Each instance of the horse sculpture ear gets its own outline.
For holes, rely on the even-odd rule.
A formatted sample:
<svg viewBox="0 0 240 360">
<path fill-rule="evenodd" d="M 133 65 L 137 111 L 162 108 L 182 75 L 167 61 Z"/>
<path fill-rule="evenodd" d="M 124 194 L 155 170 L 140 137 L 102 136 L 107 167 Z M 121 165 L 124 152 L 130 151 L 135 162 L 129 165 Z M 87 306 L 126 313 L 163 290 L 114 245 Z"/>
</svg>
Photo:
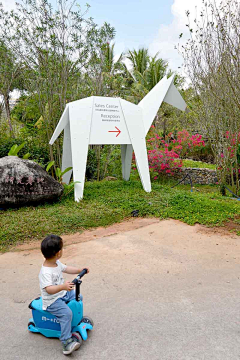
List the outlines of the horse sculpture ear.
<svg viewBox="0 0 240 360">
<path fill-rule="evenodd" d="M 50 140 L 49 144 L 52 145 L 69 122 L 69 105 L 67 104 L 62 115 L 56 128 L 53 134 L 51 139 Z"/>
<path fill-rule="evenodd" d="M 185 110 L 186 106 L 187 106 L 180 94 L 176 88 L 173 83 L 174 81 L 174 74 L 169 78 L 165 77 L 158 82 L 155 86 L 141 101 L 138 105 L 142 109 L 143 113 L 143 119 L 145 130 L 145 135 L 147 134 L 161 105 L 163 101 L 164 101 L 176 107 L 181 110 Z"/>
<path fill-rule="evenodd" d="M 182 111 L 186 111 L 185 110 L 187 106 L 181 95 L 175 86 L 173 82 L 172 82 L 166 95 L 163 101 L 177 108 Z"/>
</svg>

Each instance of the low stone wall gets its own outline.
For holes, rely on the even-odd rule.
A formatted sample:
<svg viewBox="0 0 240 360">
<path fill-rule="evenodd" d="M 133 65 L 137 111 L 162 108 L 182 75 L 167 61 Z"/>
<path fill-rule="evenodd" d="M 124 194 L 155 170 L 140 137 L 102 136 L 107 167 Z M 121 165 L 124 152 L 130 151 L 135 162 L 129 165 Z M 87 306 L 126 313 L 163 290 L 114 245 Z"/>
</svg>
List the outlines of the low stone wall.
<svg viewBox="0 0 240 360">
<path fill-rule="evenodd" d="M 185 175 L 189 174 L 192 180 L 193 185 L 194 184 L 200 184 L 204 185 L 211 184 L 215 184 L 218 182 L 217 171 L 212 169 L 202 168 L 181 168 L 182 171 L 177 174 L 176 173 L 176 178 L 180 180 L 180 179 L 184 178 Z M 183 182 L 185 184 L 190 184 L 190 180 L 188 176 Z"/>
</svg>

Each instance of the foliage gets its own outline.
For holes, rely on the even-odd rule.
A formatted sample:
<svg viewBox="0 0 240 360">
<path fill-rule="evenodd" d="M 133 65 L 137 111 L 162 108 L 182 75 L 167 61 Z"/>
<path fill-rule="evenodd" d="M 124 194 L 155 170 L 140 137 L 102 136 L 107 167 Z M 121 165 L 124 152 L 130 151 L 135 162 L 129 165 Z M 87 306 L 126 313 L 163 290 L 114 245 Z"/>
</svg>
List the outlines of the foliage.
<svg viewBox="0 0 240 360">
<path fill-rule="evenodd" d="M 23 142 L 19 139 L 15 139 L 11 137 L 5 137 L 1 136 L 0 139 L 0 158 L 3 157 L 8 156 L 8 154 L 12 146 L 13 146 L 17 143 L 21 143 Z"/>
<path fill-rule="evenodd" d="M 130 59 L 131 65 L 132 63 L 133 72 L 139 73 L 143 75 L 147 69 L 150 58 L 148 51 L 148 49 L 144 48 L 140 48 L 138 51 L 134 49 L 135 50 L 131 51 L 129 49 L 127 56 L 126 56 L 129 61 Z"/>
<path fill-rule="evenodd" d="M 50 168 L 56 163 L 54 161 L 50 161 L 47 165 L 46 168 L 46 172 L 49 172 Z"/>
<path fill-rule="evenodd" d="M 238 0 L 224 0 L 219 3 L 214 0 L 207 0 L 202 3 L 203 7 L 196 17 L 192 18 L 190 12 L 187 12 L 188 22 L 187 26 L 189 30 L 189 40 L 179 49 L 183 56 L 186 74 L 190 77 L 195 94 L 195 97 L 201 100 L 197 103 L 193 104 L 195 113 L 199 119 L 199 123 L 208 137 L 217 163 L 222 185 L 225 184 L 230 172 L 231 183 L 237 192 L 239 187 L 238 164 L 237 159 L 239 123 L 240 115 L 240 90 L 239 86 L 240 78 L 239 66 L 240 60 L 239 46 L 240 34 L 240 4 Z M 228 130 L 229 136 L 225 137 Z M 228 150 L 231 146 L 231 152 Z"/>
<path fill-rule="evenodd" d="M 105 33 L 102 33 L 101 29 L 98 35 L 100 40 L 98 46 L 93 52 L 88 65 L 88 73 L 86 77 L 87 82 L 91 89 L 91 95 L 93 94 L 97 96 L 123 96 L 123 92 L 125 83 L 125 78 L 126 68 L 123 62 L 123 54 L 120 54 L 119 58 L 115 61 L 115 54 L 114 50 L 115 44 L 110 44 L 111 38 L 112 40 L 115 33 L 115 31 L 111 28 L 106 27 Z"/>
<path fill-rule="evenodd" d="M 131 65 L 130 76 L 128 73 L 128 84 L 130 88 L 126 90 L 126 99 L 134 103 L 138 104 L 157 83 L 165 76 L 169 77 L 174 74 L 169 68 L 167 61 L 159 57 L 159 52 L 152 57 L 148 54 L 148 49 L 141 48 L 137 51 L 135 50 L 131 51 L 129 50 L 126 57 L 130 61 Z M 177 126 L 181 128 L 180 116 L 182 112 L 165 103 L 163 103 L 158 112 L 153 123 L 159 130 L 162 129 L 164 137 L 170 130 L 175 130 Z M 178 74 L 175 74 L 174 84 L 181 91 L 185 81 L 183 77 Z M 184 91 L 181 92 L 184 98 Z"/>
<path fill-rule="evenodd" d="M 131 90 L 127 98 L 130 101 L 137 103 L 164 77 L 167 73 L 168 66 L 168 62 L 158 57 L 158 53 L 152 58 L 148 53 L 148 49 L 142 48 L 137 51 L 135 50 L 131 51 L 129 50 L 127 55 L 127 59 L 130 60 L 132 68 L 130 74 L 132 81 Z"/>
<path fill-rule="evenodd" d="M 68 167 L 62 171 L 59 167 L 54 167 L 55 163 L 54 161 L 50 161 L 47 166 L 46 169 L 46 170 L 48 173 L 51 168 L 54 169 L 55 174 L 55 178 L 56 178 L 58 182 L 62 183 L 62 181 L 63 175 L 72 170 L 72 167 Z"/>
<path fill-rule="evenodd" d="M 104 179 L 107 176 L 111 176 L 119 178 L 121 178 L 122 174 L 121 150 L 121 147 L 118 145 L 105 145 L 102 152 L 101 157 L 101 164 L 100 179 Z"/>
<path fill-rule="evenodd" d="M 152 125 L 147 138 L 148 158 L 150 171 L 155 181 L 156 180 L 163 175 L 172 175 L 181 168 L 183 164 L 181 159 L 190 155 L 196 153 L 196 149 L 203 148 L 205 147 L 205 143 L 201 135 L 197 134 L 193 135 L 190 134 L 185 130 L 177 132 L 176 134 L 170 133 L 164 138 L 160 136 L 154 125 Z"/>
<path fill-rule="evenodd" d="M 26 90 L 12 111 L 10 120 L 19 123 L 18 129 L 15 134 L 16 138 L 26 142 L 25 146 L 32 155 L 33 159 L 44 166 L 51 161 L 55 161 L 55 167 L 59 167 L 61 162 L 62 145 L 63 139 L 61 134 L 52 147 L 48 144 L 66 103 L 91 95 L 121 97 L 136 103 L 166 74 L 171 75 L 167 62 L 156 55 L 150 58 L 147 49 L 129 51 L 128 56 L 133 65 L 132 72 L 128 70 L 124 62 L 124 54 L 116 58 L 114 48 L 115 29 L 105 22 L 100 28 L 91 19 L 87 19 L 88 5 L 85 12 L 78 6 L 75 0 L 59 0 L 56 7 L 52 7 L 49 0 L 23 0 L 13 12 L 8 12 L 0 5 L 0 34 L 3 39 L 7 53 L 13 54 L 17 65 L 21 64 L 21 78 L 18 88 Z M 105 146 L 91 146 L 86 174 L 88 179 L 101 179 L 108 175 L 114 175 L 119 176 L 121 172 L 121 156 L 119 148 L 113 145 Z M 169 119 L 173 113 L 171 107 L 163 105 L 164 119 Z M 178 76 L 175 83 L 181 86 L 182 79 Z M 161 117 L 162 110 L 157 114 Z"/>
<path fill-rule="evenodd" d="M 0 93 L 3 98 L 6 114 L 8 121 L 9 129 L 8 129 L 12 137 L 14 137 L 12 124 L 10 114 L 10 107 L 9 102 L 10 96 L 10 92 L 14 90 L 14 88 L 19 87 L 20 83 L 19 78 L 20 80 L 21 74 L 21 67 L 22 67 L 21 63 L 17 58 L 15 52 L 10 50 L 2 39 L 4 38 L 2 36 L 0 39 Z"/>
<path fill-rule="evenodd" d="M 16 144 L 21 143 L 19 144 L 25 143 L 24 147 L 18 153 L 19 157 L 23 157 L 27 153 L 31 153 L 31 160 L 35 161 L 44 167 L 49 161 L 49 154 L 47 144 L 42 141 L 40 135 L 38 138 L 39 130 L 34 129 L 31 136 L 28 131 L 27 137 L 26 134 L 26 129 L 22 128 L 17 138 L 13 138 L 5 136 L 0 136 L 0 158 L 8 155 L 10 148 Z"/>
<path fill-rule="evenodd" d="M 34 207 L 31 206 L 18 209 L 10 209 L 5 211 L 0 211 L 1 220 L 0 237 L 0 251 L 6 251 L 9 247 L 30 239 L 36 239 L 40 240 L 49 233 L 58 233 L 59 235 L 69 233 L 80 232 L 86 229 L 101 226 L 106 226 L 121 221 L 130 217 L 133 210 L 139 209 L 139 216 L 148 217 L 154 216 L 162 219 L 171 217 L 185 222 L 191 225 L 198 223 L 208 225 L 220 225 L 240 214 L 240 206 L 239 202 L 217 194 L 218 188 L 215 186 L 198 186 L 198 192 L 190 193 L 190 187 L 183 185 L 172 189 L 170 185 L 162 185 L 156 182 L 152 184 L 152 193 L 147 193 L 143 190 L 140 181 L 134 181 L 127 182 L 123 181 L 108 182 L 87 182 L 85 188 L 84 196 L 83 200 L 79 203 L 74 202 L 72 193 L 62 198 L 60 202 L 45 204 Z"/>
<path fill-rule="evenodd" d="M 18 154 L 23 147 L 25 146 L 25 142 L 24 142 L 20 145 L 14 144 L 11 148 L 9 152 L 8 151 L 8 156 L 18 156 Z M 23 157 L 23 159 L 28 159 L 30 156 L 29 152 L 28 154 L 27 152 Z"/>
<path fill-rule="evenodd" d="M 39 110 L 38 101 L 38 94 L 34 94 L 29 96 L 25 95 L 21 95 L 16 104 L 11 112 L 11 118 L 25 125 L 30 129 L 35 126 L 37 126 L 37 122 L 41 116 L 41 114 Z"/>
<path fill-rule="evenodd" d="M 124 96 L 125 87 L 126 67 L 123 62 L 123 55 L 121 54 L 115 62 L 114 45 L 109 42 L 114 34 L 114 30 L 110 29 L 104 32 L 104 34 L 101 28 L 98 37 L 99 45 L 93 52 L 88 65 L 88 74 L 85 76 L 89 87 L 91 88 L 92 94 L 100 96 Z M 91 148 L 95 152 L 96 166 L 96 172 L 91 171 L 91 177 L 95 176 L 98 181 L 107 173 L 108 164 L 110 160 L 110 157 L 114 149 L 114 146 L 107 147 L 98 145 L 96 145 Z M 105 157 L 106 162 L 102 163 L 102 159 L 107 149 L 108 154 L 106 158 Z M 87 169 L 87 177 L 89 178 L 88 174 L 90 169 Z M 105 169 L 102 171 L 102 166 Z"/>
<path fill-rule="evenodd" d="M 23 60 L 24 68 L 24 87 L 31 96 L 37 95 L 38 110 L 41 115 L 42 132 L 46 143 L 48 144 L 54 129 L 67 102 L 83 97 L 89 93 L 85 79 L 92 56 L 103 43 L 105 38 L 112 40 L 114 36 L 114 28 L 105 23 L 99 30 L 92 19 L 86 19 L 86 12 L 81 10 L 76 1 L 62 0 L 57 1 L 56 7 L 53 8 L 48 0 L 24 0 L 16 5 L 16 10 L 9 13 L 0 8 L 0 31 L 7 47 Z M 52 147 L 48 148 L 50 160 L 54 160 L 59 166 L 61 158 L 60 144 L 61 146 L 61 138 L 54 144 L 55 152 Z"/>
<path fill-rule="evenodd" d="M 182 160 L 180 159 L 178 154 L 172 150 L 164 149 L 154 149 L 152 150 L 148 150 L 148 157 L 150 173 L 152 173 L 154 177 L 154 180 L 156 180 L 162 175 L 174 175 L 174 173 L 182 167 Z"/>
<path fill-rule="evenodd" d="M 229 131 L 227 131 L 225 135 L 226 142 L 228 143 L 228 147 L 222 150 L 219 157 L 220 158 L 218 162 L 218 170 L 222 171 L 225 167 L 226 165 L 229 166 L 225 169 L 225 173 L 229 176 L 226 180 L 228 183 L 231 182 L 232 186 L 234 185 L 238 178 L 238 174 L 240 174 L 239 160 L 240 138 L 240 132 L 231 136 Z M 237 189 L 235 187 L 235 185 L 233 190 Z M 224 185 L 224 183 L 221 184 Z"/>
<path fill-rule="evenodd" d="M 165 75 L 170 76 L 173 72 L 169 69 L 167 61 L 159 57 L 158 53 L 154 56 L 149 55 L 148 49 L 129 50 L 126 56 L 132 64 L 132 70 L 128 70 L 124 62 L 123 53 L 116 59 L 114 46 L 115 29 L 109 24 L 105 23 L 99 28 L 92 20 L 87 18 L 88 5 L 85 10 L 77 6 L 76 0 L 59 0 L 56 7 L 52 7 L 49 0 L 23 0 L 14 11 L 9 13 L 0 5 L 0 34 L 4 41 L 3 47 L 16 66 L 21 66 L 21 75 L 18 83 L 14 81 L 14 86 L 25 90 L 11 113 L 11 122 L 19 125 L 14 134 L 17 140 L 13 143 L 8 136 L 1 136 L 0 143 L 0 155 L 5 156 L 10 147 L 17 143 L 27 142 L 20 152 L 20 156 L 27 149 L 32 159 L 45 167 L 50 161 L 54 161 L 54 168 L 60 168 L 63 138 L 61 134 L 53 146 L 49 146 L 49 140 L 66 104 L 71 101 L 92 95 L 122 97 L 137 104 Z M 121 156 L 120 147 L 113 145 L 97 146 L 89 148 L 86 176 L 87 179 L 102 179 L 108 175 L 120 177 L 121 173 Z M 176 132 L 181 128 L 183 122 L 194 126 L 195 113 L 191 110 L 191 115 L 184 114 L 167 104 L 162 104 L 155 119 L 156 128 L 166 141 L 170 129 Z M 190 91 L 182 91 L 184 79 L 176 73 L 175 84 L 190 101 L 198 104 L 198 98 Z M 200 153 L 200 146 L 197 152 L 195 146 L 192 151 L 192 157 Z M 170 155 L 164 152 L 164 156 L 171 159 Z M 169 144 L 168 151 L 173 151 Z M 205 151 L 206 147 L 202 147 L 201 151 Z"/>
<path fill-rule="evenodd" d="M 88 155 L 86 169 L 86 179 L 89 180 L 96 179 L 97 163 L 96 154 L 94 150 L 90 148 L 88 151 Z"/>
<path fill-rule="evenodd" d="M 108 176 L 113 176 L 119 178 L 121 177 L 121 150 L 119 145 L 104 145 L 99 147 L 101 150 L 100 154 L 99 169 L 99 179 L 101 180 Z M 87 180 L 97 180 L 97 175 L 98 163 L 96 153 L 96 149 L 89 148 L 88 155 L 86 170 L 86 176 Z"/>
<path fill-rule="evenodd" d="M 184 129 L 182 131 L 178 131 L 176 134 L 176 140 L 174 137 L 173 133 L 169 133 L 167 140 L 172 140 L 170 147 L 173 147 L 180 155 L 183 158 L 194 153 L 195 149 L 203 148 L 205 147 L 205 143 L 202 137 L 202 135 L 198 134 L 194 134 L 190 135 L 188 131 Z"/>
</svg>

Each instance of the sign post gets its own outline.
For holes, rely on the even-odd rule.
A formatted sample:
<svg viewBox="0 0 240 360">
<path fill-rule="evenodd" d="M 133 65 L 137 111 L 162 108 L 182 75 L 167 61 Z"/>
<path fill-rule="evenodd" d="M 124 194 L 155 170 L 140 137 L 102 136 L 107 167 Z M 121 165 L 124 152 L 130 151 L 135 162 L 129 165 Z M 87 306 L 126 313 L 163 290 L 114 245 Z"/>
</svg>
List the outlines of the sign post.
<svg viewBox="0 0 240 360">
<path fill-rule="evenodd" d="M 123 179 L 129 180 L 131 168 L 132 156 L 134 150 L 138 170 L 144 190 L 147 192 L 151 192 L 151 186 L 146 145 L 145 137 L 153 121 L 162 102 L 164 101 L 182 110 L 185 110 L 186 105 L 173 83 L 174 77 L 168 78 L 163 78 L 144 98 L 138 105 L 133 104 L 120 98 L 102 97 L 94 96 L 69 103 L 66 107 L 50 141 L 52 145 L 64 129 L 64 134 L 62 164 L 62 170 L 72 166 L 73 170 L 73 178 L 74 182 L 79 182 L 74 185 L 75 201 L 79 201 L 83 196 L 88 149 L 88 145 L 121 144 L 122 171 Z M 68 184 L 72 175 L 70 171 L 64 175 L 63 181 Z"/>
</svg>

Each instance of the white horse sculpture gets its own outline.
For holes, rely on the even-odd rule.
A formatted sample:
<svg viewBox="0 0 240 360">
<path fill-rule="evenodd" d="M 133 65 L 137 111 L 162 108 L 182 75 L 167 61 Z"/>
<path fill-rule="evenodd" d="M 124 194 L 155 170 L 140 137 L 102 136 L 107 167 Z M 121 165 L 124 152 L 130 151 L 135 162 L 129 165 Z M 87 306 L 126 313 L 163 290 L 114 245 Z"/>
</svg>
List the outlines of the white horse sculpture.
<svg viewBox="0 0 240 360">
<path fill-rule="evenodd" d="M 64 134 L 62 164 L 62 171 L 71 166 L 73 170 L 66 173 L 63 177 L 63 181 L 68 184 L 70 180 L 72 171 L 74 183 L 75 201 L 79 201 L 83 196 L 85 177 L 88 149 L 88 145 L 105 144 L 121 144 L 122 170 L 122 175 L 124 180 L 129 180 L 131 168 L 132 156 L 134 150 L 138 170 L 144 190 L 150 192 L 151 186 L 146 145 L 145 138 L 157 113 L 157 112 L 163 101 L 183 111 L 185 110 L 186 104 L 173 83 L 174 76 L 168 78 L 164 77 L 141 101 L 138 105 L 133 104 L 120 98 L 100 97 L 94 96 L 75 101 L 67 104 L 59 122 L 50 141 L 51 146 L 64 129 Z"/>
</svg>

